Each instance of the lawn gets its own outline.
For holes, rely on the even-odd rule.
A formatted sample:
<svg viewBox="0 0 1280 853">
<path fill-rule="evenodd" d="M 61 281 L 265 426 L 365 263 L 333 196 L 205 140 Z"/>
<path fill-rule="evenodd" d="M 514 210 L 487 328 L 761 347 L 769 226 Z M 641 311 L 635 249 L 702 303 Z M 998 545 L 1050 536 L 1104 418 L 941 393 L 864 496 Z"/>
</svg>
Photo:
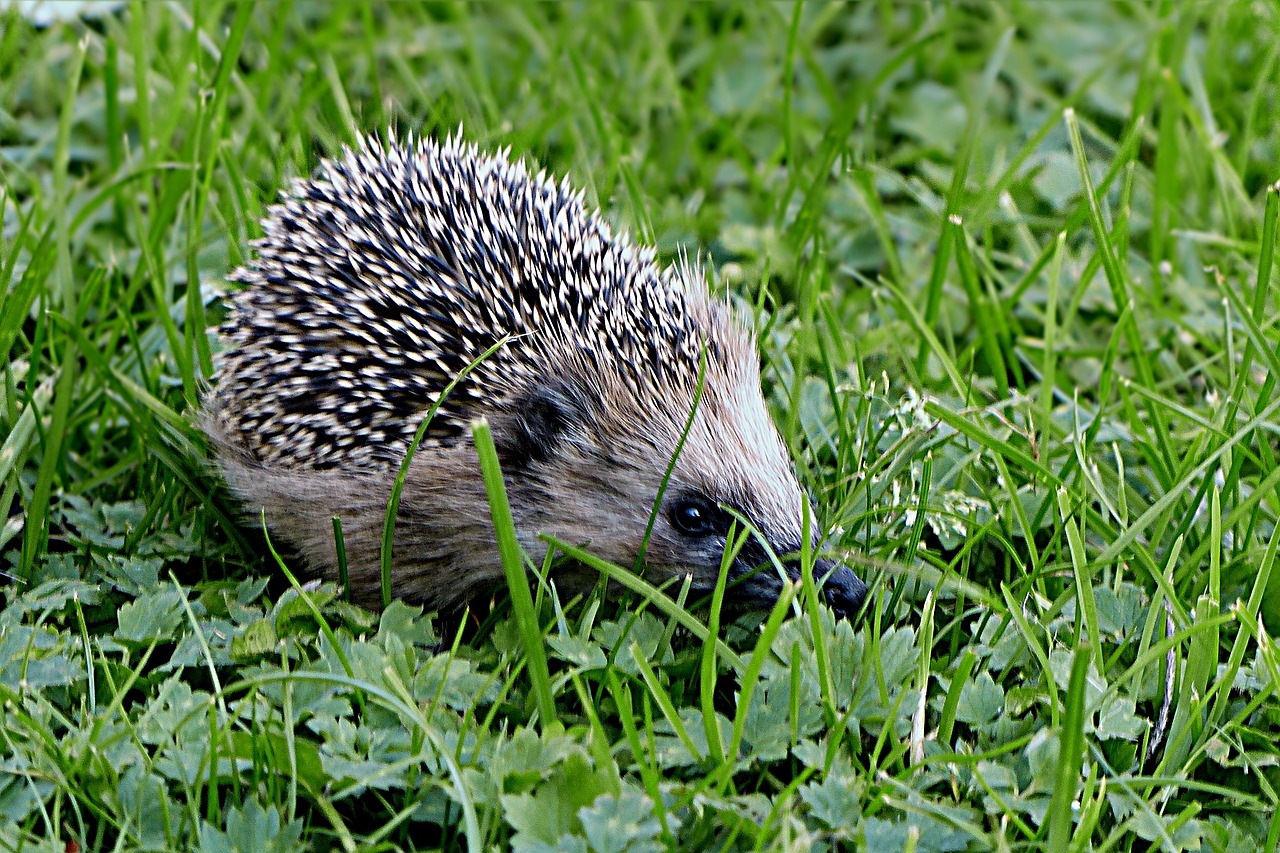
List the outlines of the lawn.
<svg viewBox="0 0 1280 853">
<path fill-rule="evenodd" d="M 1277 557 L 1280 335 L 1273 267 L 1280 210 L 1280 6 L 1265 2 L 1070 0 L 812 4 L 157 4 L 134 2 L 38 25 L 11 8 L 0 12 L 0 648 L 0 850 L 512 850 L 1275 850 L 1280 837 L 1280 591 Z M 767 398 L 834 552 L 873 585 L 866 608 L 839 621 L 803 585 L 787 589 L 772 611 L 743 611 L 696 590 L 632 580 L 571 599 L 538 582 L 531 608 L 505 591 L 461 618 L 394 603 L 379 614 L 353 607 L 243 517 L 214 472 L 194 414 L 212 366 L 229 274 L 251 257 L 261 218 L 283 187 L 364 136 L 459 133 L 569 179 L 614 226 L 655 247 L 664 264 L 694 254 L 758 332 Z"/>
</svg>

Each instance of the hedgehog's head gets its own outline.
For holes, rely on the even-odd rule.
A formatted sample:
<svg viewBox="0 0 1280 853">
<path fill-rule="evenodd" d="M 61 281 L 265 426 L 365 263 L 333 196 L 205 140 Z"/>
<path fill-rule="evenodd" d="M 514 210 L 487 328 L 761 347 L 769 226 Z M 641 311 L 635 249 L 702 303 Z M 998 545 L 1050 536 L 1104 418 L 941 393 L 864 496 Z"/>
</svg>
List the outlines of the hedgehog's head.
<svg viewBox="0 0 1280 853">
<path fill-rule="evenodd" d="M 543 531 L 622 565 L 631 565 L 643 546 L 649 580 L 657 583 L 691 574 L 695 590 L 713 588 L 736 514 L 755 529 L 730 566 L 730 598 L 762 604 L 776 599 L 783 580 L 768 551 L 775 553 L 788 577 L 799 578 L 804 532 L 804 495 L 763 398 L 756 352 L 751 335 L 699 286 L 683 286 L 689 271 L 663 280 L 666 297 L 661 322 L 642 330 L 604 330 L 610 358 L 594 353 L 540 353 L 555 365 L 549 376 L 510 397 L 494 424 L 518 522 L 527 534 Z M 866 586 L 850 569 L 830 559 L 818 559 L 814 573 L 829 604 L 840 614 L 853 615 L 866 595 Z M 614 306 L 613 317 L 646 317 L 646 306 Z M 818 522 L 810 522 L 810 545 L 818 546 Z M 577 340 L 593 340 L 588 329 Z"/>
</svg>

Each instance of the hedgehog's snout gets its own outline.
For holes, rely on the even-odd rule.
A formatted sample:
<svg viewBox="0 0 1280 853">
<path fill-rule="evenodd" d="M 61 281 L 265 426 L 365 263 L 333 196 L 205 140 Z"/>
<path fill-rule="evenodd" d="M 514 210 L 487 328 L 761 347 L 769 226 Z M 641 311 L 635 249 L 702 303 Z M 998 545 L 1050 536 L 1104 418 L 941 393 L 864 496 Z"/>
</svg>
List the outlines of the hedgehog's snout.
<svg viewBox="0 0 1280 853">
<path fill-rule="evenodd" d="M 820 558 L 814 561 L 813 578 L 827 604 L 838 618 L 848 619 L 856 615 L 867 597 L 868 587 L 850 568 L 832 559 Z M 769 563 L 762 548 L 748 546 L 743 550 L 750 553 L 746 558 L 740 556 L 736 562 L 738 570 L 734 582 L 736 595 L 740 600 L 768 607 L 776 600 L 782 588 L 780 575 Z M 802 570 L 799 558 L 782 559 L 782 568 L 792 581 L 799 582 Z M 753 564 L 751 554 L 762 558 Z"/>
<path fill-rule="evenodd" d="M 814 579 L 820 584 L 825 600 L 838 618 L 850 618 L 860 609 L 867 595 L 867 586 L 851 569 L 833 560 L 827 559 L 818 559 L 814 566 Z"/>
</svg>

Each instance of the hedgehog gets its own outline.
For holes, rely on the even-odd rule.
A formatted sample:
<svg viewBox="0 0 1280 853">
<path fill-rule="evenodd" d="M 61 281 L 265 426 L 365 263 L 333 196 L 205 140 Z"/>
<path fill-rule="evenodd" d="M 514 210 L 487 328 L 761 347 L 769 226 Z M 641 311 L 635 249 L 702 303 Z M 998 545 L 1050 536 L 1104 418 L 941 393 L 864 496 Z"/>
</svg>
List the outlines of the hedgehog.
<svg viewBox="0 0 1280 853">
<path fill-rule="evenodd" d="M 750 605 L 776 600 L 785 577 L 798 578 L 806 497 L 765 403 L 753 333 L 686 257 L 664 270 L 651 249 L 636 245 L 584 206 L 582 194 L 502 152 L 485 154 L 456 134 L 439 141 L 424 137 L 401 144 L 370 137 L 321 165 L 315 178 L 295 181 L 265 218 L 255 258 L 229 278 L 245 286 L 231 294 L 212 382 L 199 415 L 222 475 L 249 515 L 260 517 L 320 575 L 336 566 L 333 516 L 341 519 L 351 598 L 374 607 L 381 598 L 381 545 L 385 514 L 400 467 L 428 411 L 440 404 L 411 458 L 393 531 L 392 594 L 436 609 L 455 608 L 493 592 L 504 579 L 470 425 L 480 417 L 490 423 L 520 543 L 535 564 L 547 555 L 545 534 L 623 566 L 641 565 L 651 583 L 691 577 L 693 590 L 713 589 L 735 518 L 755 529 L 728 568 L 731 600 Z M 818 558 L 814 570 L 828 604 L 841 616 L 855 613 L 867 592 L 864 583 L 843 563 Z M 586 585 L 581 567 L 564 571 L 565 586 Z M 440 400 L 450 381 L 466 375 Z"/>
</svg>

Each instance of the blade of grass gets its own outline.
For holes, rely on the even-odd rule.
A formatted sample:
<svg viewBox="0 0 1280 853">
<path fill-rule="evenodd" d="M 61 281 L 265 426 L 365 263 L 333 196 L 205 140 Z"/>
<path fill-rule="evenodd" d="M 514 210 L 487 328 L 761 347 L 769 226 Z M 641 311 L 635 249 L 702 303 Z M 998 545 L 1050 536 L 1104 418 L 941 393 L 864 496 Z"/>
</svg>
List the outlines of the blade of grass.
<svg viewBox="0 0 1280 853">
<path fill-rule="evenodd" d="M 49 339 L 50 351 L 59 350 L 61 358 L 49 424 L 42 437 L 42 455 L 28 509 L 18 571 L 19 577 L 29 580 L 34 577 L 36 564 L 44 558 L 47 545 L 49 507 L 54 479 L 62 462 L 68 422 L 79 373 L 77 360 L 72 356 L 73 344 L 67 339 L 56 346 L 52 332 Z M 73 324 L 77 316 L 77 289 L 71 259 L 67 209 L 70 202 L 68 183 L 72 124 L 88 43 L 82 40 L 74 53 L 65 88 L 65 98 L 60 115 L 54 162 L 54 213 L 57 254 L 56 266 L 57 312 Z"/>
<path fill-rule="evenodd" d="M 517 537 L 492 431 L 486 420 L 480 419 L 471 423 L 471 431 L 490 504 L 495 534 L 510 594 L 515 618 L 518 625 L 543 730 L 559 725 L 550 679 L 543 634 L 535 611 L 524 565 L 525 559 Z"/>
<path fill-rule="evenodd" d="M 1067 489 L 1059 489 L 1058 494 L 1059 509 L 1067 538 L 1077 602 L 1077 635 L 1083 637 L 1087 631 L 1089 646 L 1094 657 L 1095 668 L 1099 673 L 1107 671 L 1102 656 L 1101 634 L 1096 601 L 1093 590 L 1093 579 L 1090 571 L 1081 528 L 1077 524 L 1069 503 Z M 1081 619 L 1084 623 L 1084 631 L 1079 631 Z"/>
<path fill-rule="evenodd" d="M 1090 651 L 1083 643 L 1076 648 L 1072 663 L 1059 735 L 1059 752 L 1055 784 L 1046 817 L 1048 827 L 1047 850 L 1051 853 L 1065 853 L 1069 850 L 1073 829 L 1073 805 L 1080 782 L 1080 772 L 1084 755 L 1085 698 Z"/>
<path fill-rule="evenodd" d="M 725 748 L 714 705 L 717 669 L 716 642 L 703 643 L 700 665 L 700 706 L 702 711 L 703 723 L 712 761 L 718 766 L 726 763 Z M 721 613 L 725 590 L 731 566 L 752 533 L 747 527 L 739 529 L 735 523 L 729 532 L 712 597 L 707 627 L 709 637 L 719 638 Z"/>
<path fill-rule="evenodd" d="M 959 276 L 969 302 L 969 312 L 977 326 L 981 350 L 987 362 L 987 369 L 995 383 L 996 398 L 1003 399 L 1009 397 L 1009 391 L 1006 362 L 1002 345 L 1004 335 L 1000 326 L 999 307 L 988 304 L 984 296 L 962 221 L 958 214 L 951 214 L 945 227 L 954 231 L 952 241 L 955 251 Z"/>
<path fill-rule="evenodd" d="M 939 719 L 937 740 L 939 744 L 946 748 L 954 748 L 953 737 L 955 719 L 959 701 L 964 685 L 968 683 L 977 659 L 971 650 L 965 650 L 953 674 Z"/>
<path fill-rule="evenodd" d="M 1078 122 L 1074 109 L 1069 109 L 1063 112 L 1073 153 L 1089 213 L 1089 219 L 1106 279 L 1110 287 L 1115 308 L 1119 312 L 1124 312 L 1132 303 L 1128 277 L 1118 259 L 1108 231 L 1090 173 Z M 1154 375 L 1146 348 L 1132 311 L 1126 317 L 1121 317 L 1130 356 L 1137 371 L 1139 382 L 1145 387 L 1155 387 Z M 1162 472 L 1167 480 L 1176 467 L 1174 453 L 1169 444 L 1168 430 L 1159 407 L 1148 406 L 1147 411 L 1153 425 L 1152 431 L 1163 463 Z"/>
</svg>

